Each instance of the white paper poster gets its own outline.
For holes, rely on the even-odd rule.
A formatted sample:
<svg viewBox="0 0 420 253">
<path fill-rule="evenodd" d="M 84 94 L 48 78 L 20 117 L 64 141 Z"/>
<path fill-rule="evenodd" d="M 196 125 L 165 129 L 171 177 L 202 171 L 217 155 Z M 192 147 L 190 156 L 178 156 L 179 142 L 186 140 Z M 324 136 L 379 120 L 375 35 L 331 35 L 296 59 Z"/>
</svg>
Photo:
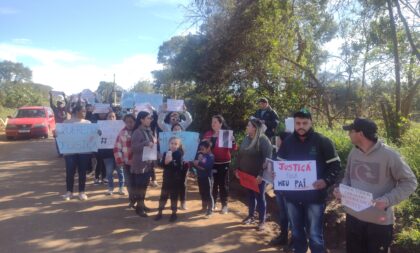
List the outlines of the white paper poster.
<svg viewBox="0 0 420 253">
<path fill-rule="evenodd" d="M 274 182 L 274 162 L 277 162 L 267 158 L 266 161 L 266 167 L 263 172 L 263 179 L 266 183 L 273 184 Z"/>
<path fill-rule="evenodd" d="M 285 119 L 285 132 L 293 133 L 294 131 L 294 118 L 290 117 L 289 117 Z"/>
<path fill-rule="evenodd" d="M 357 212 L 361 211 L 368 208 L 372 206 L 373 197 L 372 193 L 368 192 L 355 188 L 343 184 L 339 184 L 339 188 L 341 195 L 341 203 L 345 206 L 352 209 Z"/>
<path fill-rule="evenodd" d="M 146 145 L 143 149 L 142 161 L 152 161 L 157 160 L 157 144 L 155 144 L 151 147 L 147 146 Z"/>
<path fill-rule="evenodd" d="M 233 131 L 231 130 L 219 130 L 218 143 L 218 147 L 223 148 L 232 148 L 233 142 Z"/>
<path fill-rule="evenodd" d="M 315 160 L 310 160 L 306 161 L 273 161 L 275 175 L 274 186 L 275 190 L 299 191 L 306 190 L 312 190 L 314 189 L 312 185 L 317 179 L 316 162 Z"/>
<path fill-rule="evenodd" d="M 125 124 L 122 120 L 102 120 L 97 122 L 98 125 L 101 132 L 101 135 L 99 136 L 98 147 L 100 149 L 111 149 L 115 146 L 115 142 L 120 131 L 124 128 Z"/>
<path fill-rule="evenodd" d="M 167 102 L 167 111 L 175 111 L 180 112 L 184 111 L 184 100 L 180 100 L 168 99 Z"/>
<path fill-rule="evenodd" d="M 107 104 L 96 103 L 95 105 L 94 103 L 94 108 L 93 113 L 105 113 L 107 114 L 110 110 L 110 106 L 111 105 Z"/>
<path fill-rule="evenodd" d="M 136 116 L 139 112 L 143 111 L 147 112 L 151 114 L 153 113 L 152 106 L 150 103 L 139 103 L 135 105 L 135 109 L 134 111 Z"/>
<path fill-rule="evenodd" d="M 98 148 L 98 124 L 70 123 L 56 123 L 57 144 L 61 153 L 66 154 L 85 153 L 92 152 L 96 152 Z"/>
</svg>

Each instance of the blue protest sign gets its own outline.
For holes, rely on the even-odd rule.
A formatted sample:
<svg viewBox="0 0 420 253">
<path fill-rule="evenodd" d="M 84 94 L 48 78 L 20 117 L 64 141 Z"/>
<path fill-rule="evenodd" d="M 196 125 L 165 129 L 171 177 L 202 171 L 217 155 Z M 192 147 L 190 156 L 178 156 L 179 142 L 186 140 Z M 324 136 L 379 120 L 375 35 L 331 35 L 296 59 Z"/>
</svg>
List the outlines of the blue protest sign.
<svg viewBox="0 0 420 253">
<path fill-rule="evenodd" d="M 135 103 L 135 99 L 136 93 L 132 92 L 124 92 L 123 94 L 122 92 L 121 103 L 121 107 L 124 108 L 134 108 Z"/>
<path fill-rule="evenodd" d="M 173 136 L 179 137 L 181 140 L 182 145 L 184 149 L 185 154 L 184 155 L 184 161 L 193 161 L 195 157 L 197 150 L 199 142 L 199 134 L 195 132 L 187 132 L 183 131 L 181 132 L 163 132 L 159 133 L 159 139 L 160 149 L 161 153 L 165 152 L 170 149 L 169 148 L 169 139 Z"/>
<path fill-rule="evenodd" d="M 159 105 L 160 107 L 163 103 L 163 96 L 162 94 L 158 94 L 140 93 L 136 93 L 135 96 L 135 104 L 140 104 L 149 103 L 154 107 L 156 111 L 159 110 Z"/>
<path fill-rule="evenodd" d="M 98 148 L 98 124 L 70 123 L 58 123 L 56 125 L 57 143 L 61 154 L 70 154 L 83 153 L 96 152 Z"/>
</svg>

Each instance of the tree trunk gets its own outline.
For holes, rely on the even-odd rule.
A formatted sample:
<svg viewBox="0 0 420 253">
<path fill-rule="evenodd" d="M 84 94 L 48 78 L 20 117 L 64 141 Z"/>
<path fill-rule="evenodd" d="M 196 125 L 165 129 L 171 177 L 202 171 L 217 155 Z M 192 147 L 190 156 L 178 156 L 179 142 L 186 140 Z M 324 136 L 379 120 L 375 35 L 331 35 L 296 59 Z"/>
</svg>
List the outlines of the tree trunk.
<svg viewBox="0 0 420 253">
<path fill-rule="evenodd" d="M 396 84 L 395 89 L 395 110 L 393 119 L 391 120 L 396 121 L 392 125 L 396 128 L 392 131 L 394 135 L 393 137 L 397 142 L 400 138 L 400 126 L 401 100 L 401 87 L 400 68 L 401 70 L 398 48 L 398 43 L 396 29 L 394 14 L 393 13 L 392 0 L 387 0 L 388 11 L 389 13 L 391 31 L 391 35 L 393 46 L 394 65 L 395 69 L 395 79 Z"/>
</svg>

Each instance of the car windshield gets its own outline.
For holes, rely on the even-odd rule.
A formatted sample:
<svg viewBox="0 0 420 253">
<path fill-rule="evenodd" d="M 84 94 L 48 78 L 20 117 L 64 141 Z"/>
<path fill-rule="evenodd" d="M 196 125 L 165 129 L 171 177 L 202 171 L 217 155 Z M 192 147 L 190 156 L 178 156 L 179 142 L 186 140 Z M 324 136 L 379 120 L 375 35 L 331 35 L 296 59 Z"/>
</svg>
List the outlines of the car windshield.
<svg viewBox="0 0 420 253">
<path fill-rule="evenodd" d="M 45 111 L 41 109 L 20 109 L 17 114 L 16 117 L 17 118 L 41 118 L 45 117 Z"/>
</svg>

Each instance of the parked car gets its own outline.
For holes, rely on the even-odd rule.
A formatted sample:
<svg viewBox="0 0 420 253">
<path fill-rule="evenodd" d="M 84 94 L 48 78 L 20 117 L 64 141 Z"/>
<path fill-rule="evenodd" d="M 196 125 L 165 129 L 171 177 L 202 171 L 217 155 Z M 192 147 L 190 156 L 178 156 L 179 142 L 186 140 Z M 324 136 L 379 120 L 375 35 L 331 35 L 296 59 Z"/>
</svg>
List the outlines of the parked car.
<svg viewBox="0 0 420 253">
<path fill-rule="evenodd" d="M 6 136 L 8 140 L 20 137 L 41 137 L 48 138 L 49 135 L 52 135 L 52 132 L 55 131 L 55 121 L 53 111 L 50 107 L 40 106 L 25 106 L 18 109 L 15 117 L 8 116 L 8 119 L 6 127 Z"/>
</svg>

